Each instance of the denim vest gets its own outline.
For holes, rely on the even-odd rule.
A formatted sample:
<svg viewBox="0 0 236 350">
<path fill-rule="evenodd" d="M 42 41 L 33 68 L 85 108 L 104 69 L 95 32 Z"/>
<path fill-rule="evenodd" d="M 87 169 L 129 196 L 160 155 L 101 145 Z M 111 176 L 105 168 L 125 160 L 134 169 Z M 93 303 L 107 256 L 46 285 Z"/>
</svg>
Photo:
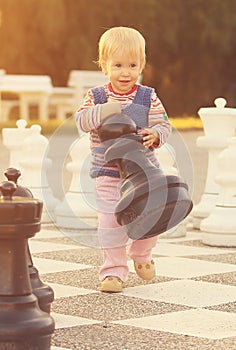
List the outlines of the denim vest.
<svg viewBox="0 0 236 350">
<path fill-rule="evenodd" d="M 122 113 L 128 115 L 136 124 L 138 130 L 148 127 L 149 112 L 151 104 L 151 100 L 152 88 L 146 87 L 139 84 L 137 92 L 134 99 L 131 104 L 126 107 L 122 109 Z M 109 166 L 109 163 L 102 163 L 102 155 L 103 157 L 106 149 L 99 146 L 92 149 L 93 158 L 92 163 L 92 167 L 90 171 L 90 174 L 92 178 L 99 176 L 104 175 L 115 177 L 120 177 L 118 169 L 114 169 L 114 164 Z M 93 95 L 95 104 L 102 104 L 107 103 L 107 97 L 103 86 L 97 87 L 91 90 Z M 147 157 L 151 160 L 151 162 L 158 166 L 157 160 L 154 154 L 154 150 L 151 146 L 146 152 Z M 92 133 L 91 138 L 96 137 Z"/>
<path fill-rule="evenodd" d="M 151 104 L 151 98 L 152 90 L 151 88 L 140 85 L 139 84 L 138 89 L 136 95 L 132 103 L 123 109 L 122 108 L 122 112 L 130 117 L 131 117 L 136 124 L 138 130 L 143 128 L 148 127 L 148 119 L 149 111 Z M 94 99 L 94 103 L 97 104 L 102 104 L 107 102 L 107 97 L 106 95 L 103 87 L 98 87 L 93 89 L 92 90 L 92 91 Z"/>
</svg>

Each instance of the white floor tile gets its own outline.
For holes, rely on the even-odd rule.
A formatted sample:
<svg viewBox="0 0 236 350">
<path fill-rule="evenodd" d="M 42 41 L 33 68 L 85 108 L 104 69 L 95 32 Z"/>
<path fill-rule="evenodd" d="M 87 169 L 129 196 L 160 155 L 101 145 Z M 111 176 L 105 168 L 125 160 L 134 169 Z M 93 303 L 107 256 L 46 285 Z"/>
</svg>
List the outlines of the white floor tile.
<svg viewBox="0 0 236 350">
<path fill-rule="evenodd" d="M 228 252 L 226 249 L 198 247 L 182 245 L 163 243 L 159 242 L 153 250 L 153 253 L 156 254 L 166 256 L 179 256 L 204 255 L 223 254 L 227 254 Z"/>
<path fill-rule="evenodd" d="M 201 239 L 201 232 L 199 231 L 197 232 L 187 232 L 185 236 L 177 238 L 171 238 L 171 235 L 167 238 L 159 236 L 159 241 L 162 242 L 170 243 L 175 242 L 181 242 L 197 240 Z"/>
<path fill-rule="evenodd" d="M 65 236 L 58 230 L 56 229 L 51 230 L 42 228 L 41 228 L 41 230 L 37 233 L 36 234 L 32 239 L 47 238 L 61 238 Z"/>
<path fill-rule="evenodd" d="M 59 298 L 75 296 L 80 295 L 86 295 L 94 293 L 97 291 L 88 289 L 75 287 L 73 286 L 65 285 L 54 283 L 48 282 L 48 283 L 53 290 L 54 291 L 55 299 L 59 299 Z M 47 283 L 46 279 L 45 281 L 44 279 L 44 283 Z"/>
<path fill-rule="evenodd" d="M 57 272 L 68 271 L 84 269 L 93 267 L 95 266 L 90 265 L 80 264 L 54 260 L 50 259 L 36 258 L 34 256 L 33 261 L 34 265 L 38 270 L 40 274 L 54 273 Z"/>
<path fill-rule="evenodd" d="M 134 287 L 126 288 L 123 293 L 128 296 L 137 297 L 144 299 L 153 300 L 163 302 L 176 304 L 183 305 L 191 307 L 203 307 L 222 304 L 236 301 L 236 287 L 212 283 L 198 281 L 186 280 L 177 280 L 173 281 L 165 282 L 157 284 L 145 285 Z"/>
<path fill-rule="evenodd" d="M 51 346 L 50 349 L 53 350 L 71 350 L 71 349 L 59 347 Z"/>
<path fill-rule="evenodd" d="M 56 313 L 51 313 L 51 315 L 55 322 L 55 329 L 66 328 L 83 325 L 88 325 L 101 323 L 101 321 L 96 320 L 92 320 L 85 318 L 74 316 L 67 315 Z"/>
<path fill-rule="evenodd" d="M 195 310 L 191 310 L 179 312 L 176 312 L 146 317 L 113 322 L 113 323 L 144 328 L 154 330 L 186 335 L 211 339 L 219 339 L 236 336 L 236 314 L 230 313 L 207 310 L 197 309 Z"/>
<path fill-rule="evenodd" d="M 174 278 L 190 278 L 202 276 L 207 275 L 223 273 L 229 272 L 236 271 L 236 265 L 204 261 L 203 260 L 191 259 L 176 257 L 162 257 L 154 259 L 156 266 L 157 275 L 162 276 Z M 131 272 L 134 272 L 133 261 L 129 259 L 128 265 Z"/>
<path fill-rule="evenodd" d="M 29 240 L 29 244 L 30 252 L 33 253 L 37 253 L 53 251 L 65 250 L 76 249 L 80 249 L 79 246 L 75 245 L 63 244 L 52 243 L 48 242 L 44 242 L 33 240 Z"/>
</svg>

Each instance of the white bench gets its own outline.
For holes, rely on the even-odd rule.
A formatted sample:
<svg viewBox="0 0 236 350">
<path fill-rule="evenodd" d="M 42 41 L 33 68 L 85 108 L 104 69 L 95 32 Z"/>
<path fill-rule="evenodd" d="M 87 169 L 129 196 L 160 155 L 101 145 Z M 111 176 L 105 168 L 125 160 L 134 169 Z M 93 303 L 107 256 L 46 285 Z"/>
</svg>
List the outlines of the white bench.
<svg viewBox="0 0 236 350">
<path fill-rule="evenodd" d="M 4 122 L 7 121 L 9 115 L 12 108 L 16 106 L 18 106 L 18 100 L 2 100 L 1 91 L 0 92 L 0 122 Z M 2 78 L 6 73 L 5 69 L 0 69 L 0 86 L 1 84 L 1 80 Z"/>
<path fill-rule="evenodd" d="M 19 101 L 17 100 L 2 100 L 0 97 L 0 122 L 6 122 L 9 118 L 10 113 L 13 107 L 18 107 L 19 105 Z"/>
<path fill-rule="evenodd" d="M 0 77 L 0 92 L 16 94 L 19 99 L 19 103 L 20 113 L 19 117 L 25 119 L 29 119 L 29 109 L 30 105 L 37 105 L 39 110 L 38 116 L 40 120 L 48 120 L 48 108 L 49 96 L 52 92 L 52 85 L 51 78 L 46 75 L 23 75 L 19 74 L 15 75 L 7 74 L 2 74 Z M 4 99 L 0 104 L 5 105 L 9 104 L 10 99 L 5 103 Z M 5 119 L 7 118 L 6 113 L 1 117 Z"/>
</svg>

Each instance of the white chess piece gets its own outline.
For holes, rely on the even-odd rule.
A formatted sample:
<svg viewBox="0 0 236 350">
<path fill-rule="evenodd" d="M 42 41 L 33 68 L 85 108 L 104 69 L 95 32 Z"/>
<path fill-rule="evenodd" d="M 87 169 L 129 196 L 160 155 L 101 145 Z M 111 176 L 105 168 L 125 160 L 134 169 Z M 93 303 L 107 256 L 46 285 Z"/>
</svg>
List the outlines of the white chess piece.
<svg viewBox="0 0 236 350">
<path fill-rule="evenodd" d="M 94 208 L 95 204 L 94 188 L 94 184 L 89 174 L 90 158 L 90 154 L 88 154 L 89 146 L 89 134 L 84 134 L 71 145 L 69 153 L 71 160 L 66 167 L 67 169 L 72 175 L 70 186 L 61 203 L 59 203 L 55 210 L 56 222 L 58 226 L 62 228 L 79 230 L 88 229 L 97 230 L 97 212 Z"/>
<path fill-rule="evenodd" d="M 2 130 L 3 144 L 9 151 L 9 167 L 13 167 L 19 169 L 21 172 L 22 170 L 20 165 L 20 161 L 24 158 L 24 154 L 22 151 L 22 145 L 25 139 L 31 134 L 32 130 L 33 129 L 27 128 L 26 129 L 27 123 L 27 121 L 23 119 L 19 119 L 16 123 L 17 128 L 3 128 Z"/>
<path fill-rule="evenodd" d="M 51 163 L 50 159 L 45 159 L 45 152 L 48 145 L 48 140 L 45 136 L 41 135 L 41 125 L 31 125 L 31 132 L 30 136 L 26 137 L 21 146 L 22 152 L 24 154 L 24 158 L 19 161 L 22 171 L 23 176 L 22 179 L 22 185 L 28 188 L 32 193 L 34 198 L 41 199 L 43 203 L 42 223 L 51 223 L 54 211 L 54 210 L 58 202 L 53 196 L 51 191 L 47 184 L 43 179 L 42 167 L 49 167 Z"/>
<path fill-rule="evenodd" d="M 176 156 L 174 148 L 170 144 L 166 143 L 164 145 L 156 150 L 157 157 L 160 163 L 161 168 L 166 175 L 173 175 L 178 176 L 179 172 L 176 166 Z M 159 235 L 160 238 L 168 239 L 173 238 L 178 238 L 186 236 L 186 226 L 188 218 L 185 218 L 181 223 L 169 230 Z"/>
<path fill-rule="evenodd" d="M 176 165 L 176 156 L 174 148 L 170 144 L 166 143 L 163 146 L 157 149 L 156 148 L 156 152 L 158 160 L 160 163 L 161 168 L 166 175 L 174 175 L 178 176 L 179 173 L 177 168 Z"/>
<path fill-rule="evenodd" d="M 236 137 L 229 138 L 229 146 L 221 152 L 218 158 L 219 171 L 217 176 L 215 178 L 216 183 L 220 186 L 219 194 L 218 194 L 215 206 L 208 217 L 202 220 L 200 227 L 202 234 L 202 242 L 209 245 L 218 246 L 236 247 Z"/>
<path fill-rule="evenodd" d="M 215 182 L 215 177 L 218 172 L 218 167 L 217 158 L 222 150 L 227 147 L 227 140 L 234 135 L 236 123 L 236 108 L 225 108 L 226 102 L 225 98 L 217 98 L 214 102 L 216 107 L 201 108 L 198 112 L 199 115 L 202 120 L 204 129 L 205 135 L 197 139 L 197 146 L 206 149 L 208 152 L 208 164 L 207 175 L 204 192 L 199 203 L 192 209 L 193 227 L 199 230 L 200 226 L 201 220 L 207 217 L 214 208 L 219 190 L 219 184 Z"/>
</svg>

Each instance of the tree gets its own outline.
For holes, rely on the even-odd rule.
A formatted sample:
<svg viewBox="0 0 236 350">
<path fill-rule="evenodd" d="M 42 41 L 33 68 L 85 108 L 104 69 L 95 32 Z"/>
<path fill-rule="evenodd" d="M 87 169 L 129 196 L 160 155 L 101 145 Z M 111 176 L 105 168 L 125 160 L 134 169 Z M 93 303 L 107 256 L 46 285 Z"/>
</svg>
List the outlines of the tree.
<svg viewBox="0 0 236 350">
<path fill-rule="evenodd" d="M 147 42 L 147 65 L 143 73 L 143 83 L 154 87 L 163 101 L 170 115 L 196 114 L 198 109 L 202 106 L 212 105 L 214 99 L 220 95 L 229 100 L 231 105 L 236 105 L 236 71 L 235 66 L 236 44 L 235 32 L 236 28 L 236 0 L 121 0 L 117 1 L 103 0 L 90 2 L 83 0 L 0 0 L 0 40 L 1 44 L 0 67 L 5 68 L 8 73 L 47 74 L 52 77 L 54 85 L 66 85 L 70 69 L 98 69 L 96 64 L 97 56 L 97 48 L 99 37 L 107 28 L 120 25 L 133 27 L 141 31 Z"/>
</svg>

